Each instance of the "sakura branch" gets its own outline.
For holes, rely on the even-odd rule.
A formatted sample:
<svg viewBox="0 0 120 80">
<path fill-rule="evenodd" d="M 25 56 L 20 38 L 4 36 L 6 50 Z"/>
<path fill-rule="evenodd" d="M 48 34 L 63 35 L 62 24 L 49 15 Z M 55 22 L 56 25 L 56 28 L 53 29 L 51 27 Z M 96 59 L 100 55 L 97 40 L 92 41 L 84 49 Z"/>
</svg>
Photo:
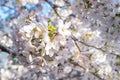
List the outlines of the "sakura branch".
<svg viewBox="0 0 120 80">
<path fill-rule="evenodd" d="M 80 51 L 81 51 L 77 43 L 78 42 L 79 42 L 88 47 L 90 47 L 94 48 L 103 52 L 108 52 L 113 55 L 116 56 L 118 55 L 113 53 L 112 53 L 107 50 L 104 50 L 100 48 L 98 48 L 92 45 L 90 45 L 84 42 L 79 40 L 73 36 L 70 38 L 72 38 L 75 43 L 75 44 L 78 48 Z"/>
<path fill-rule="evenodd" d="M 7 52 L 9 54 L 16 54 L 16 53 L 12 51 L 8 48 L 4 46 L 1 44 L 0 45 L 0 50 L 4 52 Z"/>
<path fill-rule="evenodd" d="M 87 44 L 79 40 L 73 36 L 72 35 L 72 39 L 76 42 L 77 41 L 85 45 L 86 46 L 94 48 L 103 52 L 106 52 L 100 48 L 98 48 L 94 46 Z M 78 48 L 78 43 L 77 46 Z"/>
<path fill-rule="evenodd" d="M 56 5 L 49 1 L 50 0 L 45 0 L 52 8 L 57 16 L 61 19 L 62 19 L 58 12 L 57 13 L 57 9 L 58 7 L 61 8 L 63 7 L 59 6 Z"/>
<path fill-rule="evenodd" d="M 87 44 L 83 42 L 78 40 L 78 39 L 73 36 L 72 37 L 72 38 L 76 46 L 80 52 L 81 52 L 81 51 L 77 42 L 75 41 L 77 41 L 85 45 L 85 46 L 92 47 L 96 49 L 100 50 L 104 52 L 105 51 L 99 48 L 97 48 L 93 46 Z M 106 80 L 102 78 L 94 72 L 89 71 L 87 72 L 93 75 L 99 79 L 100 80 Z M 84 70 L 87 71 L 87 69 L 81 65 L 77 63 L 73 62 L 70 63 L 76 65 L 80 67 Z"/>
</svg>

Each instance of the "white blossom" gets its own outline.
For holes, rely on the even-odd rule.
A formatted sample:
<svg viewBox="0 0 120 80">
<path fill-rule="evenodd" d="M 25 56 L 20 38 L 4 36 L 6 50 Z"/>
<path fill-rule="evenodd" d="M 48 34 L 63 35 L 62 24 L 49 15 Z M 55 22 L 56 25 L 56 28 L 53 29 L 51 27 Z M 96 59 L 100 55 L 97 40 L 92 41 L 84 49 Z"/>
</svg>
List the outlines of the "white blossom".
<svg viewBox="0 0 120 80">
<path fill-rule="evenodd" d="M 70 73 L 72 70 L 73 69 L 69 66 L 65 66 L 64 71 L 66 73 Z"/>
</svg>

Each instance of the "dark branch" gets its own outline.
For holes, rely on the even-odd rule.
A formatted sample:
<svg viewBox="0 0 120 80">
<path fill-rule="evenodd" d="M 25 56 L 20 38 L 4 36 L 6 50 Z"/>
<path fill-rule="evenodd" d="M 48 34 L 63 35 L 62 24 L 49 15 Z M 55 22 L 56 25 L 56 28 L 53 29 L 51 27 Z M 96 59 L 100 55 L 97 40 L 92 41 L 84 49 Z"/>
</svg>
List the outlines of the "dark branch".
<svg viewBox="0 0 120 80">
<path fill-rule="evenodd" d="M 0 44 L 0 50 L 4 52 L 7 52 L 9 54 L 15 54 L 17 53 L 13 52 L 8 48 Z"/>
<path fill-rule="evenodd" d="M 106 80 L 102 78 L 98 75 L 97 74 L 97 73 L 89 71 L 88 74 L 89 72 L 92 76 L 93 75 L 100 80 Z M 81 65 L 75 62 L 70 62 L 70 63 L 78 66 L 84 70 L 86 71 L 87 69 Z"/>
<path fill-rule="evenodd" d="M 103 50 L 102 48 L 98 48 L 92 45 L 90 45 L 86 43 L 79 40 L 73 36 L 72 37 L 73 41 L 77 42 L 75 41 L 79 42 L 84 45 L 88 47 L 90 47 L 94 48 L 103 52 L 108 52 L 113 55 L 116 56 L 118 55 L 113 53 L 112 53 L 107 50 Z M 80 50 L 78 45 L 76 45 L 78 48 Z"/>
<path fill-rule="evenodd" d="M 62 19 L 58 12 L 57 13 L 57 8 L 63 8 L 60 6 L 58 6 L 54 4 L 48 0 L 45 0 L 51 7 L 59 18 Z"/>
<path fill-rule="evenodd" d="M 100 48 L 98 48 L 92 45 L 90 45 L 86 43 L 79 40 L 73 36 L 72 35 L 72 39 L 75 41 L 77 41 L 85 45 L 86 46 L 94 48 L 103 52 L 107 52 L 106 51 Z"/>
</svg>

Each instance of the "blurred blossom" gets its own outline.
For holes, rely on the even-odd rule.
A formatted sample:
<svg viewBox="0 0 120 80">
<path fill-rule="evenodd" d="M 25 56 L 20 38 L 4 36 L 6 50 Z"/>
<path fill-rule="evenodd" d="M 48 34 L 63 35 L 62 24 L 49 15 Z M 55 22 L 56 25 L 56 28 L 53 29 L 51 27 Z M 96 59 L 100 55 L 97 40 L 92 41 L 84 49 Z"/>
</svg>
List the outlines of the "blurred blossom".
<svg viewBox="0 0 120 80">
<path fill-rule="evenodd" d="M 9 58 L 7 57 L 9 56 L 8 53 L 4 52 L 0 52 L 0 68 L 5 67 L 3 66 L 7 65 L 8 61 Z"/>
<path fill-rule="evenodd" d="M 65 66 L 64 71 L 64 73 L 70 73 L 72 70 L 70 66 Z"/>
<path fill-rule="evenodd" d="M 19 79 L 24 80 L 31 80 L 29 79 L 36 80 L 36 79 L 43 80 L 77 80 L 81 79 L 83 80 L 87 80 L 87 78 L 91 80 L 98 80 L 100 77 L 106 80 L 120 80 L 120 78 L 118 74 L 119 70 L 120 55 L 120 31 L 119 27 L 120 23 L 120 0 L 14 0 L 8 1 L 10 0 L 6 0 L 1 2 L 1 6 L 7 6 L 5 7 L 1 7 L 0 13 L 4 16 L 1 16 L 0 31 L 0 43 L 2 43 L 5 48 L 11 51 L 10 54 L 2 51 L 6 51 L 1 48 L 0 57 L 0 63 L 1 73 L 2 80 L 14 80 Z M 16 14 L 9 16 L 10 18 L 5 19 L 1 19 L 6 16 L 3 14 L 9 11 L 9 9 L 13 10 L 12 14 Z M 76 37 L 75 41 L 72 37 Z M 17 54 L 11 54 L 11 53 L 13 52 Z"/>
</svg>

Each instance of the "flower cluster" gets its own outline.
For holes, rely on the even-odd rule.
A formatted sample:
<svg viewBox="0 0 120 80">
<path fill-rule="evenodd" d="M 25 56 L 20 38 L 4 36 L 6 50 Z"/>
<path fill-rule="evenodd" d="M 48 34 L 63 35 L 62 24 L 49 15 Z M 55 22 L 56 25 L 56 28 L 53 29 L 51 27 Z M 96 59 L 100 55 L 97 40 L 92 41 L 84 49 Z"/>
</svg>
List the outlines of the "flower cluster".
<svg viewBox="0 0 120 80">
<path fill-rule="evenodd" d="M 120 23 L 120 0 L 76 0 L 71 4 L 65 0 L 43 0 L 52 6 L 53 9 L 49 15 L 50 16 L 44 16 L 39 15 L 39 12 L 34 13 L 31 16 L 27 10 L 23 10 L 22 14 L 20 14 L 18 18 L 13 19 L 9 24 L 11 29 L 9 33 L 9 40 L 7 35 L 3 35 L 1 30 L 0 35 L 1 43 L 9 45 L 7 50 L 11 49 L 10 50 L 11 54 L 9 56 L 2 52 L 0 52 L 0 57 L 2 57 L 2 53 L 6 59 L 0 59 L 1 62 L 0 67 L 2 79 L 11 79 L 21 78 L 22 80 L 26 79 L 28 80 L 32 79 L 37 80 L 60 80 L 58 79 L 65 80 L 84 80 L 88 79 L 93 80 L 107 80 L 111 79 L 119 80 L 120 70 L 119 72 L 120 60 L 120 37 L 118 36 L 120 33 L 119 25 Z M 24 5 L 28 3 L 33 3 L 37 4 L 38 0 L 32 1 L 34 0 L 27 0 L 25 1 L 21 0 L 21 5 Z M 12 73 L 13 75 L 11 77 L 7 75 Z M 5 60 L 7 63 L 2 64 Z M 15 74 L 18 75 L 14 78 Z M 8 77 L 5 77 L 6 74 Z M 12 71 L 15 73 L 13 74 Z"/>
</svg>

